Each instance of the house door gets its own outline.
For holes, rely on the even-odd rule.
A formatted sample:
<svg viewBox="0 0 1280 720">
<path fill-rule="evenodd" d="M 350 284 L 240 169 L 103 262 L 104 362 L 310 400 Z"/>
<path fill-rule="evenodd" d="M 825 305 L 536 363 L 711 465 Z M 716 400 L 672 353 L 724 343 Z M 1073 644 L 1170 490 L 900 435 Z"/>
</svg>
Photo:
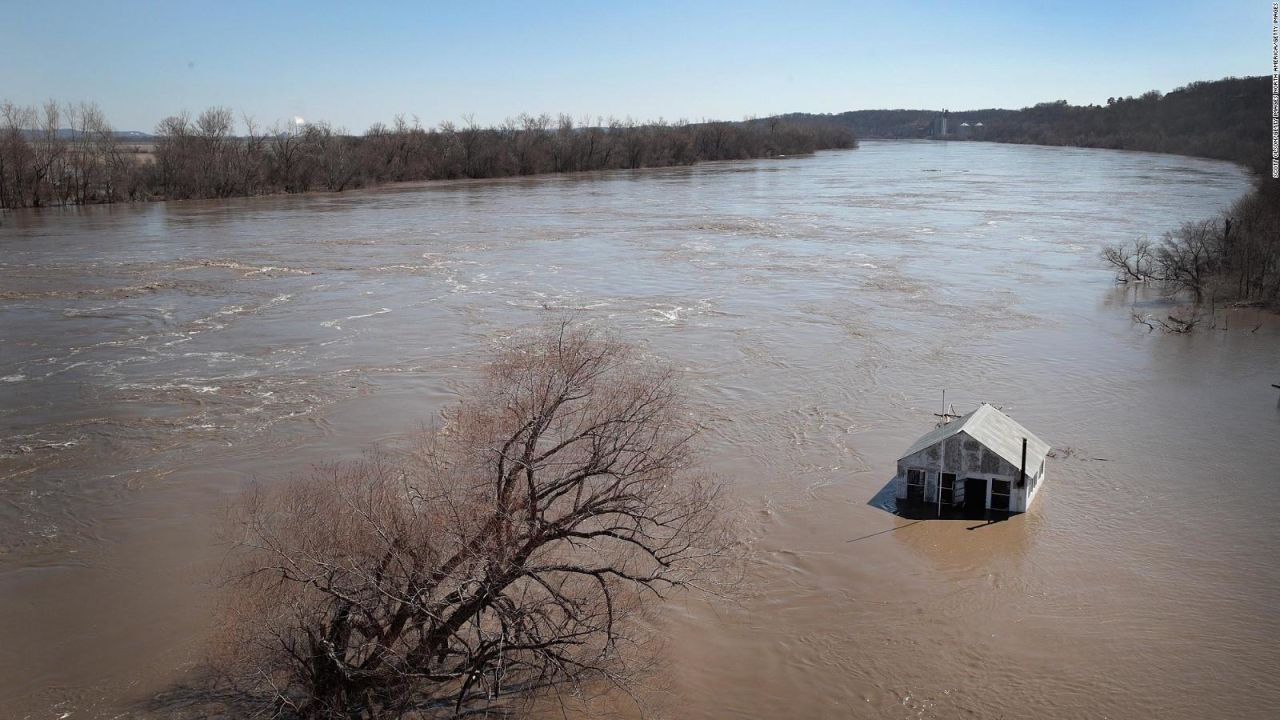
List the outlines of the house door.
<svg viewBox="0 0 1280 720">
<path fill-rule="evenodd" d="M 963 508 L 966 513 L 980 513 L 986 510 L 987 482 L 986 478 L 966 478 L 964 482 L 963 495 Z"/>
</svg>

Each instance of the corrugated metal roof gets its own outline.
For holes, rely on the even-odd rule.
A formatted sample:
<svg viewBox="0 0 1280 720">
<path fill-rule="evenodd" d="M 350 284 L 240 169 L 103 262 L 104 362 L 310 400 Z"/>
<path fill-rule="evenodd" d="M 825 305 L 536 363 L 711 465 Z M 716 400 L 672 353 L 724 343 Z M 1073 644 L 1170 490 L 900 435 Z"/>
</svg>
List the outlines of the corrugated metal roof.
<svg viewBox="0 0 1280 720">
<path fill-rule="evenodd" d="M 1022 438 L 1027 438 L 1027 466 L 1029 471 L 1038 467 L 1049 451 L 1050 446 L 1004 413 L 989 404 L 983 403 L 974 411 L 932 431 L 919 438 L 900 458 L 905 458 L 963 431 L 1017 468 L 1021 462 Z"/>
</svg>

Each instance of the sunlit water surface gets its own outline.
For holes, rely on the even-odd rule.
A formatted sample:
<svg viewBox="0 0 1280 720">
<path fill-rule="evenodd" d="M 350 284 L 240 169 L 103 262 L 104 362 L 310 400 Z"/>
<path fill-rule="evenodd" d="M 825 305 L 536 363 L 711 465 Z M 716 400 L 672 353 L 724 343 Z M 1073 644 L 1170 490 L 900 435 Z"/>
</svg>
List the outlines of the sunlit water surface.
<svg viewBox="0 0 1280 720">
<path fill-rule="evenodd" d="M 268 482 L 399 436 L 434 417 L 504 334 L 563 312 L 610 325 L 681 367 L 706 421 L 705 463 L 730 483 L 759 557 L 738 603 L 679 600 L 668 609 L 665 684 L 678 717 L 1162 717 L 1277 717 L 1280 622 L 1280 410 L 1280 326 L 1252 309 L 1221 315 L 1218 327 L 1187 337 L 1150 333 L 1130 321 L 1131 305 L 1159 313 L 1159 300 L 1117 287 L 1097 257 L 1100 244 L 1163 231 L 1215 212 L 1248 189 L 1246 176 L 1229 164 L 1152 154 L 1001 145 L 866 142 L 859 151 L 630 173 L 422 185 L 352 193 L 10 214 L 0 227 L 0 705 L 2 717 L 116 717 L 172 685 L 199 660 L 207 635 L 217 509 L 254 478 Z M 944 390 L 961 411 L 983 400 L 999 405 L 1058 448 L 1033 512 L 993 526 L 960 521 L 908 522 L 868 503 L 892 475 L 896 454 L 932 425 Z"/>
</svg>

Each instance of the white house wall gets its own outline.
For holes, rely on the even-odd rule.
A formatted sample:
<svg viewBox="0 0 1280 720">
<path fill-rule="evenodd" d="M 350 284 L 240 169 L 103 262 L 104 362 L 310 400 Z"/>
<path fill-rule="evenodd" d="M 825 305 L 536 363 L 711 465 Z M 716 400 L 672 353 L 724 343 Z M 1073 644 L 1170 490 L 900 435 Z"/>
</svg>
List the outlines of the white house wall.
<svg viewBox="0 0 1280 720">
<path fill-rule="evenodd" d="M 1030 493 L 1021 509 L 1025 512 L 1031 505 L 1043 486 L 1047 470 L 1047 459 L 1042 462 L 1040 467 L 1034 477 L 1029 474 L 1027 487 Z"/>
<path fill-rule="evenodd" d="M 1016 487 L 1021 470 L 962 431 L 898 461 L 895 494 L 898 499 L 907 499 L 907 468 L 926 469 L 925 498 L 927 502 L 936 502 L 940 472 L 956 473 L 958 484 L 968 477 L 987 478 L 996 477 L 1012 481 L 1010 509 L 1019 512 L 1024 511 L 1029 505 L 1027 490 L 1031 489 L 1031 500 L 1042 484 L 1044 463 L 1037 467 L 1027 467 L 1028 484 L 1023 488 Z M 985 501 L 989 507 L 990 490 L 988 482 L 988 496 Z"/>
</svg>

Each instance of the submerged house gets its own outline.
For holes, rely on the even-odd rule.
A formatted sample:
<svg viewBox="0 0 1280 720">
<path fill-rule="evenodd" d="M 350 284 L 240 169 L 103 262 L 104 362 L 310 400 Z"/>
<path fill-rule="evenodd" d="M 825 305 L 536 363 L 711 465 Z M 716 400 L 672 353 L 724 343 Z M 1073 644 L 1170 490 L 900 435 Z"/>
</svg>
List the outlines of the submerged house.
<svg viewBox="0 0 1280 720">
<path fill-rule="evenodd" d="M 937 506 L 940 515 L 945 510 L 1026 512 L 1044 479 L 1049 445 L 995 407 L 984 403 L 972 412 L 939 427 L 918 439 L 898 460 L 894 494 L 900 503 Z"/>
</svg>

